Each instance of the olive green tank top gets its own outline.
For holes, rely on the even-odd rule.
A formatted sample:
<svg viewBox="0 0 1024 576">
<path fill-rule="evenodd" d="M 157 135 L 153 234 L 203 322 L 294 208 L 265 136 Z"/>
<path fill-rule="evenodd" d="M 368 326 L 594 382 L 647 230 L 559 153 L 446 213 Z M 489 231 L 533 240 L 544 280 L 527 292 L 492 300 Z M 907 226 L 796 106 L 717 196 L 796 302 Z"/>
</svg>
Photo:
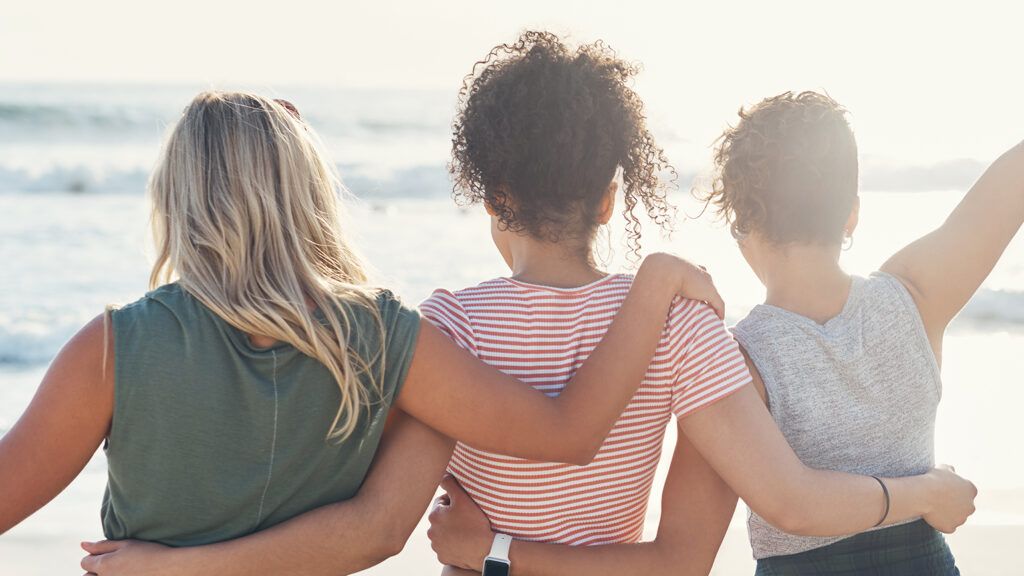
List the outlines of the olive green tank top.
<svg viewBox="0 0 1024 576">
<path fill-rule="evenodd" d="M 110 539 L 136 538 L 176 546 L 200 545 L 238 537 L 266 528 L 317 507 L 353 497 L 360 487 L 377 449 L 389 409 L 399 391 L 412 358 L 420 316 L 386 291 L 376 301 L 383 320 L 386 355 L 372 367 L 384 390 L 361 414 L 356 431 L 343 442 L 325 440 L 339 406 L 340 389 L 324 365 L 283 342 L 265 350 L 252 346 L 246 334 L 227 323 L 177 284 L 168 284 L 149 293 L 141 299 L 112 312 L 115 358 L 115 407 L 107 445 L 108 483 L 101 510 L 105 536 Z M 349 344 L 365 359 L 374 358 L 381 344 L 372 313 L 361 306 L 347 306 L 351 327 Z"/>
</svg>

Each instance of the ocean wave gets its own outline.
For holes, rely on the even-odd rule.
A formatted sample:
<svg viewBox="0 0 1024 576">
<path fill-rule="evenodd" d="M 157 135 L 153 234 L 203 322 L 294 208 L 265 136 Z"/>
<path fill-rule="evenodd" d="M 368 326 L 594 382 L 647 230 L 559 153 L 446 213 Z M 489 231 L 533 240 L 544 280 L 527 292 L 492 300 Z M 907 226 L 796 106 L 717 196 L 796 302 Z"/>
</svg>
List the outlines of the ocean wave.
<svg viewBox="0 0 1024 576">
<path fill-rule="evenodd" d="M 58 317 L 45 319 L 41 317 L 17 319 L 0 317 L 0 366 L 30 366 L 49 362 L 57 352 L 71 336 L 84 325 L 84 321 L 78 318 L 71 319 Z"/>
<path fill-rule="evenodd" d="M 0 193 L 137 193 L 144 193 L 149 171 L 139 168 L 112 170 L 99 170 L 85 166 L 56 166 L 40 173 L 35 173 L 23 168 L 7 168 L 0 166 Z M 447 169 L 442 165 L 414 166 L 382 171 L 369 171 L 363 166 L 340 164 L 338 168 L 346 188 L 356 196 L 369 199 L 388 198 L 412 198 L 439 197 L 447 194 L 451 187 Z"/>
<path fill-rule="evenodd" d="M 141 166 L 106 169 L 84 164 L 60 164 L 31 170 L 22 166 L 0 166 L 0 193 L 73 192 L 77 193 L 140 192 L 144 191 L 149 169 Z M 342 162 L 337 165 L 347 187 L 358 196 L 395 198 L 399 197 L 420 198 L 446 193 L 452 186 L 444 163 L 395 167 L 362 165 Z M 985 168 L 981 163 L 971 160 L 959 160 L 928 166 L 885 167 L 868 166 L 861 171 L 861 188 L 866 192 L 923 192 L 949 190 L 967 190 Z M 682 190 L 689 190 L 691 181 L 700 188 L 707 184 L 694 173 L 684 172 L 675 181 Z"/>
<path fill-rule="evenodd" d="M 0 317 L 0 366 L 17 367 L 28 367 L 49 362 L 63 345 L 88 319 L 71 315 L 64 315 L 46 319 L 37 315 L 31 318 L 16 319 Z M 1024 330 L 1024 291 L 981 289 L 957 318 L 957 325 L 983 330 L 1006 330 L 1017 331 Z"/>
<path fill-rule="evenodd" d="M 35 173 L 23 168 L 7 168 L 0 166 L 0 193 L 47 193 L 51 192 L 92 193 L 100 192 L 109 193 L 140 192 L 144 190 L 148 175 L 145 169 L 98 170 L 85 166 L 54 166 L 40 173 Z"/>
<path fill-rule="evenodd" d="M 961 313 L 957 321 L 981 327 L 1004 327 L 1024 326 L 1024 292 L 1015 290 L 996 290 L 983 288 L 970 300 Z"/>
<path fill-rule="evenodd" d="M 134 133 L 146 136 L 154 135 L 154 128 L 162 129 L 175 120 L 182 108 L 163 104 L 135 105 L 124 103 L 44 103 L 0 101 L 0 130 L 17 139 L 31 141 L 38 138 L 40 132 L 50 135 L 56 132 L 67 132 L 73 136 L 101 138 L 110 136 L 112 132 L 120 135 Z M 447 137 L 449 122 L 448 116 L 428 117 L 411 117 L 405 113 L 390 117 L 378 111 L 367 111 L 342 114 L 313 110 L 304 114 L 304 118 L 323 136 L 337 138 L 357 138 L 375 135 L 387 137 L 417 136 L 435 134 Z"/>
<path fill-rule="evenodd" d="M 150 129 L 166 120 L 166 114 L 146 108 L 115 105 L 87 105 L 16 103 L 0 103 L 0 125 L 11 130 L 20 129 L 24 131 L 61 129 L 78 130 L 93 130 L 106 132 L 112 130 L 127 131 L 143 128 Z"/>
</svg>

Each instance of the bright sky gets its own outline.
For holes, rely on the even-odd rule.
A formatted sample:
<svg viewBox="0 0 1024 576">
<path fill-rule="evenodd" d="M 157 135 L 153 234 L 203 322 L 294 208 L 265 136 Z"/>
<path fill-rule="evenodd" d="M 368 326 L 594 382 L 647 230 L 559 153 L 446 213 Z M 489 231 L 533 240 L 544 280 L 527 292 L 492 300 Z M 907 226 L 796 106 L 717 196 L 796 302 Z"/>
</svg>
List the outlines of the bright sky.
<svg viewBox="0 0 1024 576">
<path fill-rule="evenodd" d="M 733 116 L 738 106 L 787 89 L 825 89 L 852 110 L 862 152 L 926 163 L 942 159 L 966 157 L 986 160 L 1024 137 L 1024 36 L 1020 31 L 1024 10 L 1019 3 L 978 1 L 967 3 L 921 2 L 690 2 L 522 0 L 498 3 L 477 0 L 345 2 L 289 0 L 277 4 L 207 0 L 178 0 L 160 3 L 119 0 L 14 1 L 6 3 L 0 24 L 0 81 L 167 82 L 261 85 L 315 84 L 455 89 L 473 62 L 499 41 L 510 41 L 525 27 L 547 28 L 582 41 L 604 38 L 624 56 L 646 66 L 637 86 L 653 115 L 696 146 L 706 146 Z"/>
</svg>

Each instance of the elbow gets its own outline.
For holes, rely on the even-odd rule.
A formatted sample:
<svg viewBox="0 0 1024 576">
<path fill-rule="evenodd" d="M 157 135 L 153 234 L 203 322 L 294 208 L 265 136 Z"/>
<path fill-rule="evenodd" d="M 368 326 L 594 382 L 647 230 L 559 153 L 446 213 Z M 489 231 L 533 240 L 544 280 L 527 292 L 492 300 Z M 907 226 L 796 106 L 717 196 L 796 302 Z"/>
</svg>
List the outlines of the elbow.
<svg viewBox="0 0 1024 576">
<path fill-rule="evenodd" d="M 804 500 L 798 497 L 792 497 L 787 499 L 780 499 L 777 505 L 763 512 L 755 511 L 767 522 L 776 528 L 788 534 L 796 536 L 824 536 L 829 534 L 822 534 L 815 524 L 814 520 L 816 515 L 814 511 L 808 509 Z"/>
<path fill-rule="evenodd" d="M 379 546 L 377 564 L 400 554 L 403 551 L 406 541 L 405 539 L 391 538 Z"/>
<path fill-rule="evenodd" d="M 776 528 L 790 535 L 803 536 L 813 536 L 810 529 L 806 516 L 794 510 L 776 511 L 768 515 L 763 515 L 762 518 Z"/>
<path fill-rule="evenodd" d="M 553 448 L 555 453 L 551 455 L 550 460 L 557 461 L 572 465 L 585 466 L 593 462 L 603 445 L 608 432 L 607 428 L 604 432 L 584 431 L 588 426 L 574 423 L 568 418 L 562 421 L 570 423 L 568 427 L 552 432 L 549 438 L 553 439 L 549 445 Z M 566 434 L 567 430 L 572 432 Z"/>
<path fill-rule="evenodd" d="M 382 561 L 395 556 L 402 552 L 407 542 L 416 526 L 416 522 L 408 526 L 395 526 L 384 540 L 381 547 Z"/>
<path fill-rule="evenodd" d="M 565 463 L 580 466 L 585 466 L 592 463 L 603 445 L 603 441 L 597 442 L 588 439 L 577 443 L 571 450 L 562 455 L 559 459 Z"/>
<path fill-rule="evenodd" d="M 813 536 L 811 520 L 812 513 L 805 509 L 805 501 L 799 494 L 789 491 L 782 494 L 777 494 L 770 498 L 770 505 L 753 510 L 765 521 L 774 527 L 788 534 L 800 536 Z"/>
<path fill-rule="evenodd" d="M 368 567 L 377 565 L 401 553 L 414 527 L 407 527 L 394 525 L 383 531 L 374 541 L 372 545 L 366 548 L 370 556 L 367 560 Z"/>
</svg>

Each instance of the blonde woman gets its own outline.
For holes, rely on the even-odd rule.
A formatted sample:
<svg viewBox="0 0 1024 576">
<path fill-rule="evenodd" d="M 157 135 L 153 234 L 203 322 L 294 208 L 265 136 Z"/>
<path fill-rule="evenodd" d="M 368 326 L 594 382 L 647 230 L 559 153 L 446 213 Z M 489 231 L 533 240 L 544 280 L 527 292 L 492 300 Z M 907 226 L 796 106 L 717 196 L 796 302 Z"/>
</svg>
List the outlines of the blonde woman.
<svg viewBox="0 0 1024 576">
<path fill-rule="evenodd" d="M 303 520 L 340 508 L 329 529 L 359 542 L 330 558 L 336 571 L 355 572 L 399 551 L 431 499 L 452 446 L 448 436 L 498 452 L 578 463 L 589 461 L 638 386 L 661 335 L 676 286 L 694 286 L 689 295 L 721 305 L 703 274 L 681 261 L 662 254 L 645 261 L 623 315 L 565 394 L 551 399 L 473 358 L 388 292 L 368 286 L 364 268 L 340 228 L 336 193 L 339 183 L 311 131 L 291 105 L 244 93 L 207 92 L 196 96 L 170 134 L 149 185 L 157 252 L 149 293 L 136 302 L 95 318 L 70 340 L 54 360 L 29 408 L 0 444 L 0 534 L 19 523 L 67 487 L 103 442 L 110 478 L 102 506 L 103 533 L 110 539 L 134 538 L 175 546 L 220 542 L 265 529 L 304 512 L 337 502 Z M 319 546 L 316 541 L 294 543 L 294 549 Z"/>
</svg>

